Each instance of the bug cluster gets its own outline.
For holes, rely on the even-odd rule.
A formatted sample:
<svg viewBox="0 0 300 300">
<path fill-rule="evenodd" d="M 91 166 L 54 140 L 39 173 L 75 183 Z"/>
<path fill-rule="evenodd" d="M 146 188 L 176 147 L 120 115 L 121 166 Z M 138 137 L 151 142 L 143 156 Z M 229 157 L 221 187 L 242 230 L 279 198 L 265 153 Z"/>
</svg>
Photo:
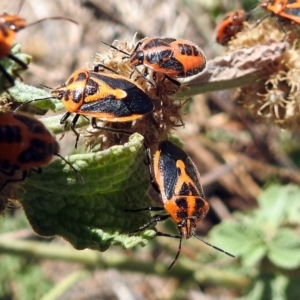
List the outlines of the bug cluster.
<svg viewBox="0 0 300 300">
<path fill-rule="evenodd" d="M 154 211 L 166 211 L 166 214 L 154 215 L 149 223 L 128 234 L 132 234 L 143 231 L 159 222 L 170 218 L 177 224 L 179 235 L 157 232 L 157 236 L 177 237 L 180 241 L 177 255 L 170 267 L 172 267 L 179 255 L 183 238 L 188 239 L 195 235 L 196 224 L 205 217 L 209 209 L 200 180 L 200 174 L 189 156 L 177 146 L 167 139 L 172 128 L 182 125 L 179 109 L 185 103 L 176 98 L 176 93 L 182 86 L 179 79 L 196 75 L 203 71 L 206 65 L 206 58 L 200 47 L 189 41 L 175 38 L 156 37 L 143 39 L 136 43 L 116 42 L 112 45 L 105 42 L 109 47 L 106 53 L 96 55 L 92 67 L 75 70 L 66 81 L 52 90 L 51 97 L 60 100 L 67 111 L 59 122 L 66 128 L 71 117 L 70 126 L 76 137 L 75 144 L 76 149 L 81 135 L 76 128 L 79 117 L 83 117 L 89 120 L 92 128 L 88 132 L 87 144 L 92 145 L 98 135 L 106 137 L 101 142 L 104 148 L 127 140 L 129 135 L 138 132 L 144 136 L 152 186 L 160 193 L 163 206 L 142 208 L 128 213 L 145 210 Z M 17 112 L 0 112 L 0 171 L 4 178 L 0 191 L 13 182 L 24 180 L 33 171 L 40 173 L 42 166 L 48 164 L 54 155 L 59 155 L 59 144 L 42 123 L 33 117 Z M 27 67 L 24 63 L 15 58 L 10 52 L 16 31 L 26 27 L 25 19 L 3 13 L 0 25 L 1 32 L 0 41 L 6 46 L 0 55 L 14 60 L 20 67 L 16 72 Z M 14 84 L 13 78 L 1 65 L 0 69 L 10 84 Z M 203 242 L 228 255 L 232 255 L 204 241 Z M 33 99 L 24 104 L 27 105 L 32 102 L 50 99 Z M 150 152 L 154 149 L 154 155 Z"/>
</svg>

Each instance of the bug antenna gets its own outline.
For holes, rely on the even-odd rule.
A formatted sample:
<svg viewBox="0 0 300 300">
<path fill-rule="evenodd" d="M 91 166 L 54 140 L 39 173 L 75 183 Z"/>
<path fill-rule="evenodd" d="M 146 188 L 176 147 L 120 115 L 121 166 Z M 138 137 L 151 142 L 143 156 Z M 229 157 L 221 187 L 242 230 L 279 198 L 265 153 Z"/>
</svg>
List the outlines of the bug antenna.
<svg viewBox="0 0 300 300">
<path fill-rule="evenodd" d="M 20 104 L 14 111 L 15 112 L 17 112 L 22 106 L 38 101 L 44 100 L 48 100 L 55 99 L 54 97 L 47 97 L 45 98 L 40 98 L 27 101 Z"/>
<path fill-rule="evenodd" d="M 41 83 L 39 83 L 40 86 L 44 88 L 46 88 L 52 90 L 53 90 L 53 88 L 48 86 Z"/>
<path fill-rule="evenodd" d="M 107 43 L 108 42 L 102 41 L 101 40 L 102 43 L 114 49 L 115 50 L 116 50 L 126 55 L 126 57 L 130 57 L 130 53 L 127 52 L 117 48 L 118 47 L 116 47 L 112 45 Z"/>
<path fill-rule="evenodd" d="M 67 160 L 60 154 L 58 153 L 54 154 L 59 157 L 61 159 L 68 165 L 69 165 L 76 174 L 79 180 L 83 183 L 84 183 L 83 177 L 81 175 L 77 169 Z"/>
<path fill-rule="evenodd" d="M 38 23 L 48 20 L 64 20 L 68 21 L 77 25 L 79 25 L 78 22 L 77 22 L 72 19 L 64 17 L 60 17 L 58 16 L 56 17 L 49 17 L 43 18 L 32 23 L 26 25 L 26 27 L 27 27 L 38 24 Z"/>
<path fill-rule="evenodd" d="M 182 240 L 182 236 L 180 236 L 178 250 L 174 260 L 173 261 L 168 268 L 169 271 L 173 266 L 177 260 L 181 251 Z"/>
<path fill-rule="evenodd" d="M 201 241 L 207 245 L 227 255 L 231 257 L 235 258 L 235 256 L 231 254 L 228 252 L 227 252 L 220 248 L 213 245 L 206 241 L 195 235 L 193 235 L 195 238 Z"/>
<path fill-rule="evenodd" d="M 21 0 L 18 6 L 16 13 L 18 15 L 23 5 L 25 0 Z"/>
</svg>

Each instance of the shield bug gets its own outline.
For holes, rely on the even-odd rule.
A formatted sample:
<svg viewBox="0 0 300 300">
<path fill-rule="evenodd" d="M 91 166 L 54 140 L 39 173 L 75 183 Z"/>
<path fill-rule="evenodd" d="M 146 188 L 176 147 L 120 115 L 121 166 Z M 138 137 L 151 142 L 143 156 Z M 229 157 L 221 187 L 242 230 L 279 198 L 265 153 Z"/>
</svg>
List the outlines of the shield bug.
<svg viewBox="0 0 300 300">
<path fill-rule="evenodd" d="M 100 73 L 83 69 L 79 69 L 72 74 L 66 82 L 53 89 L 51 93 L 53 97 L 62 101 L 67 111 L 59 123 L 67 125 L 67 121 L 71 114 L 75 114 L 70 126 L 76 137 L 75 148 L 77 148 L 77 144 L 80 136 L 75 127 L 78 120 L 81 115 L 87 117 L 92 117 L 91 122 L 93 128 L 106 130 L 128 134 L 132 134 L 132 132 L 113 128 L 101 127 L 97 126 L 97 119 L 107 122 L 128 122 L 136 120 L 153 111 L 154 105 L 150 97 L 136 84 L 131 80 L 125 77 L 115 74 L 110 74 Z M 36 99 L 26 102 L 27 103 L 46 99 Z"/>
<path fill-rule="evenodd" d="M 59 144 L 47 129 L 42 122 L 29 115 L 11 112 L 0 112 L 0 173 L 2 173 L 5 179 L 4 183 L 0 187 L 0 192 L 9 182 L 15 182 L 22 181 L 33 171 L 40 173 L 42 172 L 41 167 L 49 163 L 52 159 L 54 155 L 58 156 L 62 159 L 76 172 L 79 173 L 74 167 L 59 154 Z"/>
<path fill-rule="evenodd" d="M 171 218 L 177 225 L 179 231 L 179 235 L 174 235 L 166 233 L 157 232 L 157 236 L 163 236 L 176 238 L 180 239 L 177 255 L 169 267 L 169 269 L 173 266 L 180 254 L 182 241 L 183 238 L 187 239 L 194 237 L 200 240 L 206 244 L 232 257 L 233 255 L 203 240 L 195 235 L 196 224 L 201 221 L 206 215 L 209 209 L 209 205 L 205 198 L 204 192 L 200 180 L 200 175 L 196 167 L 190 157 L 182 150 L 167 139 L 159 143 L 158 149 L 154 155 L 153 162 L 149 164 L 151 181 L 155 189 L 160 193 L 163 205 L 163 207 L 151 207 L 134 210 L 127 210 L 133 212 L 146 210 L 153 211 L 161 211 L 165 210 L 167 214 L 154 215 L 149 223 L 145 224 L 137 230 L 130 232 L 130 234 L 143 231 L 150 227 L 154 226 L 158 222 Z"/>
<path fill-rule="evenodd" d="M 281 22 L 283 22 L 288 21 L 293 22 L 298 25 L 300 25 L 300 1 L 298 0 L 263 0 L 258 6 L 268 11 L 272 14 Z"/>
<path fill-rule="evenodd" d="M 229 13 L 225 15 L 224 19 L 221 22 L 216 29 L 216 42 L 222 45 L 227 45 L 231 38 L 235 36 L 238 32 L 242 30 L 243 26 L 243 22 L 246 21 L 247 17 L 246 13 L 242 10 L 237 10 L 239 11 L 234 11 Z"/>
<path fill-rule="evenodd" d="M 18 14 L 14 15 L 5 13 L 0 14 L 0 59 L 8 58 L 14 61 L 18 66 L 18 67 L 13 70 L 15 77 L 18 77 L 18 72 L 27 69 L 27 64 L 11 53 L 10 52 L 15 40 L 16 33 L 25 28 L 47 20 L 66 20 L 78 24 L 71 19 L 63 17 L 49 17 L 41 19 L 32 23 L 28 24 L 25 19 L 21 17 Z M 0 71 L 8 82 L 10 87 L 14 85 L 14 80 L 13 76 L 8 73 L 4 66 L 0 64 Z M 24 0 L 20 2 L 18 11 L 23 6 Z"/>
<path fill-rule="evenodd" d="M 136 67 L 143 65 L 145 67 L 151 69 L 155 72 L 164 74 L 169 80 L 178 85 L 181 83 L 173 79 L 184 78 L 195 75 L 203 71 L 206 65 L 206 59 L 204 54 L 200 47 L 193 43 L 187 40 L 161 37 L 162 38 L 146 38 L 138 42 L 131 54 L 103 41 L 101 42 L 124 54 L 128 57 L 130 62 L 135 68 L 139 72 Z"/>
</svg>

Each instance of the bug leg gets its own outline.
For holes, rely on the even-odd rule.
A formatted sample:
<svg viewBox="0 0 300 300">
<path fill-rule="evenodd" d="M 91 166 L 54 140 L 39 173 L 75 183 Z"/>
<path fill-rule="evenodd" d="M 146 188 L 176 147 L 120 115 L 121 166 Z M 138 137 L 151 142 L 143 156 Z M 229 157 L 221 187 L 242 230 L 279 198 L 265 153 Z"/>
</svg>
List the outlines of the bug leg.
<svg viewBox="0 0 300 300">
<path fill-rule="evenodd" d="M 138 68 L 135 67 L 133 71 L 135 71 L 145 80 L 155 88 L 155 84 L 154 84 L 147 78 L 148 72 L 148 71 L 144 71 L 144 75 Z M 131 73 L 131 74 L 132 75 L 134 72 Z M 138 78 L 135 80 L 136 81 Z M 145 69 L 147 70 L 147 68 Z M 146 72 L 146 76 L 145 74 Z"/>
<path fill-rule="evenodd" d="M 126 209 L 125 211 L 135 212 L 146 211 L 164 211 L 164 208 L 162 207 L 144 207 L 146 208 L 134 209 Z"/>
<path fill-rule="evenodd" d="M 84 182 L 83 178 L 77 169 L 67 160 L 61 155 L 58 153 L 55 154 L 55 155 L 62 159 L 66 164 L 70 166 L 70 167 L 76 174 L 78 179 L 79 179 L 83 184 Z"/>
<path fill-rule="evenodd" d="M 13 71 L 14 75 L 20 79 L 22 79 L 17 72 L 22 70 L 26 70 L 28 67 L 26 63 L 21 60 L 17 57 L 12 54 L 8 54 L 7 57 L 14 61 L 15 63 L 19 65 L 19 68 L 18 68 L 14 70 Z"/>
<path fill-rule="evenodd" d="M 26 170 L 22 172 L 22 176 L 19 178 L 9 179 L 5 180 L 3 184 L 0 187 L 0 192 L 7 184 L 15 182 L 19 182 L 24 181 L 24 180 L 28 175 L 29 171 L 28 173 L 28 170 Z"/>
<path fill-rule="evenodd" d="M 157 232 L 157 236 L 162 236 L 167 237 L 176 238 L 180 239 L 179 242 L 178 250 L 176 255 L 173 261 L 168 268 L 169 271 L 173 266 L 177 260 L 181 251 L 182 241 L 182 236 L 175 235 L 159 232 Z"/>
<path fill-rule="evenodd" d="M 181 86 L 181 83 L 178 81 L 167 75 L 165 75 L 166 78 L 175 85 L 179 87 Z"/>
<path fill-rule="evenodd" d="M 71 130 L 73 131 L 76 136 L 75 147 L 76 150 L 77 148 L 77 147 L 80 135 L 78 132 L 79 131 L 76 131 L 75 127 L 78 120 L 80 116 L 78 113 L 73 119 L 70 125 Z"/>
<path fill-rule="evenodd" d="M 163 221 L 169 218 L 171 216 L 169 215 L 156 215 L 151 218 L 150 222 L 147 223 L 140 227 L 136 230 L 131 231 L 126 234 L 130 234 L 128 235 L 132 234 L 142 232 L 149 228 L 154 226 L 159 222 Z"/>
<path fill-rule="evenodd" d="M 97 63 L 99 64 L 95 65 L 93 71 L 96 72 L 100 72 L 102 71 L 101 68 L 104 69 L 108 70 L 115 74 L 119 75 L 119 73 L 112 69 L 104 65 L 105 64 Z"/>
<path fill-rule="evenodd" d="M 0 71 L 3 75 L 8 82 L 9 80 L 10 86 L 8 87 L 13 86 L 14 86 L 14 79 L 6 70 L 1 64 L 0 66 Z"/>
<path fill-rule="evenodd" d="M 116 133 L 121 133 L 129 135 L 133 134 L 133 132 L 127 131 L 121 129 L 105 127 L 101 127 L 97 125 L 97 123 L 96 118 L 92 118 L 92 119 L 91 123 L 93 128 L 96 129 L 108 131 Z"/>
</svg>

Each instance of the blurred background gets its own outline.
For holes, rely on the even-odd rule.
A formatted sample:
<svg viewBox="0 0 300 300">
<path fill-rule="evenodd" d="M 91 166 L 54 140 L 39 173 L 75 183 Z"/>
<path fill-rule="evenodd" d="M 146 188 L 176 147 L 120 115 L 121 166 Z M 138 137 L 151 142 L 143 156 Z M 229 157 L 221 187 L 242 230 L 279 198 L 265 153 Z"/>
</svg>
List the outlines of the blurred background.
<svg viewBox="0 0 300 300">
<path fill-rule="evenodd" d="M 13 207 L 0 217 L 0 237 L 28 240 L 54 244 L 58 247 L 69 247 L 73 256 L 75 251 L 79 257 L 62 259 L 40 258 L 25 250 L 23 255 L 15 255 L 0 244 L 0 300 L 21 299 L 184 299 L 192 300 L 235 299 L 296 299 L 300 292 L 296 283 L 299 278 L 298 217 L 299 209 L 297 200 L 288 214 L 293 214 L 295 236 L 284 235 L 277 245 L 288 244 L 292 240 L 297 241 L 281 259 L 280 253 L 267 258 L 267 248 L 263 248 L 276 234 L 274 230 L 282 224 L 289 224 L 285 218 L 273 228 L 264 228 L 265 237 L 260 236 L 259 227 L 263 227 L 263 218 L 251 213 L 260 207 L 259 196 L 265 191 L 265 208 L 272 215 L 273 204 L 279 195 L 288 201 L 291 193 L 297 198 L 299 179 L 298 139 L 291 133 L 280 129 L 273 125 L 258 122 L 236 103 L 234 89 L 194 96 L 183 110 L 184 127 L 178 128 L 176 134 L 183 143 L 183 147 L 192 158 L 200 171 L 206 196 L 211 206 L 210 212 L 197 228 L 197 235 L 206 236 L 212 229 L 227 221 L 236 222 L 240 220 L 241 228 L 231 232 L 221 227 L 208 240 L 225 250 L 239 254 L 238 250 L 221 238 L 222 233 L 237 240 L 254 241 L 235 262 L 193 238 L 184 242 L 180 259 L 186 259 L 188 264 L 199 263 L 199 268 L 197 272 L 178 267 L 169 272 L 159 269 L 152 272 L 128 268 L 116 269 L 105 263 L 105 257 L 138 258 L 145 262 L 162 261 L 169 265 L 178 248 L 178 240 L 157 238 L 144 248 L 125 250 L 114 248 L 103 254 L 97 253 L 104 262 L 102 266 L 94 267 L 83 258 L 95 256 L 92 250 L 76 251 L 66 242 L 58 238 L 44 240 L 33 233 L 21 208 Z M 225 53 L 227 49 L 217 44 L 215 40 L 215 28 L 227 12 L 239 9 L 251 10 L 257 6 L 258 1 L 206 0 L 106 0 L 67 0 L 26 0 L 18 13 L 19 0 L 1 0 L 0 12 L 17 13 L 31 23 L 42 18 L 57 16 L 67 17 L 79 22 L 78 26 L 63 20 L 49 20 L 23 30 L 17 34 L 17 40 L 22 46 L 22 50 L 33 57 L 30 68 L 22 75 L 24 82 L 38 87 L 40 83 L 53 88 L 65 81 L 74 70 L 85 67 L 93 61 L 93 55 L 108 50 L 101 40 L 111 43 L 115 40 L 132 40 L 136 33 L 138 40 L 144 37 L 171 37 L 187 39 L 199 45 L 209 60 Z M 283 184 L 294 183 L 292 191 L 286 191 Z M 270 184 L 277 184 L 275 190 L 264 191 Z M 283 204 L 278 210 L 282 211 L 289 205 Z M 170 222 L 161 227 L 173 227 Z M 256 226 L 258 231 L 250 231 Z M 280 261 L 287 261 L 286 265 Z"/>
</svg>

